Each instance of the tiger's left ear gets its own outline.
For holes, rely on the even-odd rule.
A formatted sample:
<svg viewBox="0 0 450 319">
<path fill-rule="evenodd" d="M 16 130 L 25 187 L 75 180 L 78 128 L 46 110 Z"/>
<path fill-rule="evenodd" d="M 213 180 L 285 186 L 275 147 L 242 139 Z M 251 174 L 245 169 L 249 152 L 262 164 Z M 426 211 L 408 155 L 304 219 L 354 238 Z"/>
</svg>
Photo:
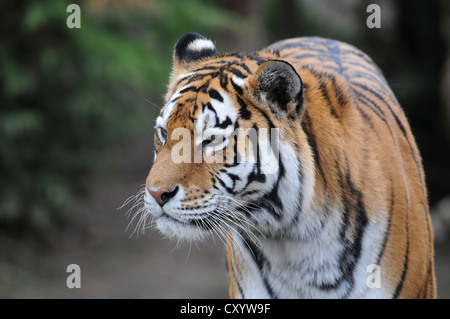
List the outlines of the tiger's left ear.
<svg viewBox="0 0 450 319">
<path fill-rule="evenodd" d="M 187 33 L 181 37 L 175 45 L 173 62 L 175 70 L 181 68 L 187 68 L 191 64 L 198 61 L 206 58 L 218 56 L 219 55 L 215 46 L 212 41 L 208 39 L 197 33 Z"/>
<path fill-rule="evenodd" d="M 253 89 L 255 97 L 262 103 L 269 106 L 274 113 L 280 116 L 293 118 L 297 118 L 302 108 L 302 80 L 294 67 L 288 62 L 280 60 L 271 60 L 260 65 L 254 75 L 249 79 L 249 83 Z"/>
</svg>

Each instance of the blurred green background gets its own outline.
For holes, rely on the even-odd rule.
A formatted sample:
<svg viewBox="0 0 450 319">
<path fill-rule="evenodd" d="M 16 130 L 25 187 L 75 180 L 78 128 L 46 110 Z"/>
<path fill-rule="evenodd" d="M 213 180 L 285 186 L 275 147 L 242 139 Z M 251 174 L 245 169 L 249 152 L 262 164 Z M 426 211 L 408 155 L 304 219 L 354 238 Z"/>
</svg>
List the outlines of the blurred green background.
<svg viewBox="0 0 450 319">
<path fill-rule="evenodd" d="M 292 0 L 277 1 L 261 0 L 156 0 L 16 1 L 0 1 L 0 298 L 75 298 L 116 297 L 147 298 L 180 297 L 227 297 L 227 286 L 223 244 L 212 240 L 197 247 L 162 239 L 156 231 L 150 230 L 142 237 L 131 236 L 133 225 L 127 229 L 126 209 L 116 210 L 130 196 L 136 193 L 144 182 L 152 161 L 154 119 L 159 110 L 171 68 L 172 49 L 178 38 L 185 33 L 194 31 L 213 39 L 220 51 L 256 50 L 282 38 L 313 35 L 332 38 L 351 43 L 369 54 L 384 72 L 407 115 L 423 156 L 436 235 L 436 252 L 439 298 L 450 297 L 450 157 L 450 5 L 448 1 L 396 0 L 374 1 Z M 66 285 L 66 266 L 73 263 L 79 264 L 82 271 L 82 289 L 69 289 Z M 366 25 L 367 5 L 377 3 L 381 9 L 381 29 L 369 29 Z M 68 29 L 66 21 L 71 13 L 65 12 L 70 3 L 79 3 L 81 10 L 81 28 Z"/>
</svg>

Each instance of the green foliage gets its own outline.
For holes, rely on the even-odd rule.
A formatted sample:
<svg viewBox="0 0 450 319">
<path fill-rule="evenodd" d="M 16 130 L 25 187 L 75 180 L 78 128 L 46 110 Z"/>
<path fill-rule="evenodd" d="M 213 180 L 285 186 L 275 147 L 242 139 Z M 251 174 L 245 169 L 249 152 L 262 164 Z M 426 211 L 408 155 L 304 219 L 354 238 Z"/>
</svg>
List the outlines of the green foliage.
<svg viewBox="0 0 450 319">
<path fill-rule="evenodd" d="M 0 102 L 0 226 L 4 231 L 20 228 L 25 225 L 34 230 L 47 231 L 60 219 L 59 213 L 83 192 L 83 180 L 96 165 L 100 154 L 99 150 L 128 136 L 138 136 L 149 123 L 148 119 L 157 111 L 144 100 L 149 95 L 162 94 L 169 75 L 173 44 L 183 34 L 190 31 L 209 33 L 235 30 L 243 26 L 238 19 L 212 1 L 165 1 L 161 0 L 128 2 L 122 1 L 81 1 L 81 29 L 69 29 L 66 25 L 68 0 L 22 1 L 1 2 L 0 7 Z"/>
</svg>

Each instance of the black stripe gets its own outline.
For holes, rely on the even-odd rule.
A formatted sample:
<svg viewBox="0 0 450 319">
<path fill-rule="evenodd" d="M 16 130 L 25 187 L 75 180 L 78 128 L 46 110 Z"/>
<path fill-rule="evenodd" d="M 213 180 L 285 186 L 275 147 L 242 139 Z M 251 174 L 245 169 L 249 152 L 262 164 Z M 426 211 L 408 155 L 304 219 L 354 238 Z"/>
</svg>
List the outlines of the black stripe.
<svg viewBox="0 0 450 319">
<path fill-rule="evenodd" d="M 335 76 L 334 78 L 333 76 L 331 79 L 333 86 L 334 92 L 337 99 L 338 103 L 340 107 L 344 107 L 348 105 L 348 102 L 347 97 L 344 93 L 342 88 L 341 87 L 337 85 Z"/>
<path fill-rule="evenodd" d="M 247 179 L 247 182 L 244 188 L 244 189 L 248 187 L 252 182 L 256 182 L 263 183 L 266 181 L 266 177 L 264 173 L 261 172 L 260 149 L 258 142 L 258 140 L 256 140 L 257 142 L 252 144 L 253 150 L 252 150 L 254 155 L 255 153 L 256 161 L 256 162 L 253 169 L 250 173 Z M 252 128 L 256 133 L 256 138 L 258 138 L 258 128 L 255 123 L 252 127 Z"/>
<path fill-rule="evenodd" d="M 331 101 L 329 94 L 328 93 L 327 84 L 322 78 L 320 79 L 319 80 L 319 89 L 323 98 L 324 98 L 327 105 L 329 106 L 331 114 L 337 119 L 340 120 L 338 115 L 335 110 Z"/>
<path fill-rule="evenodd" d="M 349 196 L 352 202 L 350 205 L 352 206 L 348 206 L 349 199 L 344 199 L 344 202 L 347 207 L 347 210 L 351 210 L 355 220 L 356 236 L 353 241 L 348 247 L 345 252 L 343 258 L 348 263 L 344 263 L 346 267 L 347 274 L 353 276 L 353 272 L 356 265 L 361 255 L 363 237 L 364 231 L 368 223 L 368 218 L 365 209 L 362 192 L 358 189 L 355 186 L 351 180 L 350 170 L 348 167 L 348 171 L 346 177 L 346 185 L 350 192 L 345 196 Z M 343 234 L 343 239 L 348 236 Z M 354 280 L 352 276 L 352 284 Z"/>
<path fill-rule="evenodd" d="M 409 227 L 408 222 L 409 224 L 408 217 L 408 210 L 406 210 L 405 233 L 406 231 L 406 245 L 405 256 L 402 273 L 400 279 L 400 280 L 397 284 L 396 288 L 392 297 L 393 299 L 397 299 L 403 287 L 407 271 L 408 271 L 409 255 Z"/>
<path fill-rule="evenodd" d="M 416 157 L 416 155 L 411 144 L 409 139 L 408 138 L 405 128 L 398 117 L 393 110 L 390 105 L 388 101 L 378 92 L 362 84 L 356 82 L 352 82 L 352 84 L 357 86 L 366 91 L 372 94 L 383 102 L 386 106 L 392 115 L 403 135 L 409 146 L 410 152 L 413 160 L 416 166 L 417 172 L 418 170 L 419 175 L 421 175 L 421 167 Z"/>
<path fill-rule="evenodd" d="M 239 113 L 241 118 L 242 118 L 245 120 L 249 120 L 251 116 L 251 114 L 249 110 L 248 112 L 247 105 L 244 101 L 243 101 L 241 97 L 237 96 L 237 100 L 241 107 Z"/>
<path fill-rule="evenodd" d="M 405 259 L 403 264 L 403 268 L 400 280 L 397 284 L 395 291 L 392 297 L 393 299 L 397 299 L 403 287 L 406 275 L 408 269 L 409 257 L 408 259 L 409 243 L 409 239 L 407 239 L 406 248 Z"/>
<path fill-rule="evenodd" d="M 353 81 L 352 80 L 351 84 L 356 86 L 373 95 L 377 98 L 384 103 L 394 118 L 399 128 L 402 132 L 406 139 L 408 140 L 407 137 L 405 128 L 398 117 L 392 109 L 389 102 L 383 97 L 381 93 L 363 84 Z"/>
<path fill-rule="evenodd" d="M 235 64 L 240 67 L 246 72 L 249 74 L 252 73 L 251 71 L 245 63 L 246 62 L 241 63 L 237 62 Z M 245 75 L 244 77 L 246 77 Z"/>
<path fill-rule="evenodd" d="M 233 190 L 234 185 L 234 181 L 232 187 L 228 187 L 225 183 L 220 177 L 216 176 L 216 180 L 220 181 L 219 182 L 226 190 L 227 191 L 231 194 L 235 194 L 236 193 L 234 189 Z"/>
<path fill-rule="evenodd" d="M 387 83 L 381 75 L 381 74 L 374 72 L 370 72 L 365 66 L 364 71 L 360 71 L 352 69 L 349 70 L 345 75 L 346 80 L 349 82 L 356 79 L 360 79 L 367 80 L 371 81 L 372 84 L 374 84 L 378 85 L 381 90 L 382 91 L 386 94 L 388 94 L 389 98 L 393 100 L 394 96 L 392 92 Z"/>
<path fill-rule="evenodd" d="M 197 69 L 196 69 L 192 72 L 196 73 L 206 70 L 216 70 L 220 68 L 217 66 L 204 66 L 204 67 Z M 215 62 L 217 63 L 221 62 L 219 61 Z"/>
<path fill-rule="evenodd" d="M 344 207 L 343 216 L 344 218 L 339 231 L 340 237 L 340 241 L 344 244 L 344 248 L 339 258 L 340 277 L 333 282 L 327 283 L 322 283 L 319 288 L 325 290 L 335 290 L 345 283 L 349 284 L 343 297 L 346 297 L 349 295 L 354 286 L 354 279 L 353 275 L 355 267 L 361 255 L 363 236 L 368 220 L 363 199 L 362 192 L 356 188 L 351 179 L 350 168 L 346 158 L 347 168 L 345 174 L 338 168 L 343 164 L 336 160 L 337 170 L 340 186 L 342 190 L 342 202 Z"/>
<path fill-rule="evenodd" d="M 329 98 L 327 87 L 327 83 L 323 80 L 325 79 L 320 78 L 318 79 L 319 83 L 319 89 L 321 93 L 322 96 L 325 100 L 328 105 L 331 105 L 330 96 Z"/>
<path fill-rule="evenodd" d="M 256 52 L 252 53 L 236 53 L 232 55 L 237 57 L 241 59 L 242 60 L 250 60 L 256 62 L 258 66 L 262 64 L 267 61 L 267 60 L 263 58 Z M 251 72 L 249 71 L 248 71 L 249 73 Z"/>
<path fill-rule="evenodd" d="M 252 190 L 243 192 L 241 195 L 243 197 L 250 195 L 257 194 L 255 193 L 260 193 L 260 189 L 254 189 Z"/>
<path fill-rule="evenodd" d="M 280 220 L 282 216 L 283 208 L 284 206 L 278 194 L 279 186 L 280 183 L 285 174 L 285 168 L 280 157 L 279 162 L 279 173 L 277 179 L 270 192 L 266 194 L 262 197 L 258 199 L 257 203 L 255 204 L 269 212 L 275 219 Z"/>
<path fill-rule="evenodd" d="M 179 91 L 180 94 L 183 94 L 190 91 L 196 92 L 200 91 L 198 90 L 200 89 L 194 86 L 189 86 L 189 87 L 182 89 L 184 90 Z M 177 99 L 182 96 L 180 95 Z"/>
<path fill-rule="evenodd" d="M 221 69 L 221 72 L 219 76 L 220 83 L 220 87 L 221 86 L 223 90 L 228 91 L 228 77 Z"/>
<path fill-rule="evenodd" d="M 231 119 L 227 116 L 225 120 L 222 122 L 218 123 L 218 121 L 216 121 L 215 127 L 216 127 L 220 128 L 225 129 L 229 126 L 233 124 L 232 123 Z"/>
<path fill-rule="evenodd" d="M 392 185 L 392 179 L 391 182 L 391 203 L 389 211 L 389 217 L 387 223 L 387 228 L 384 234 L 384 236 L 381 248 L 378 253 L 376 265 L 380 265 L 381 259 L 383 256 L 384 252 L 386 248 L 387 241 L 390 235 L 391 225 L 393 212 L 394 206 L 394 193 Z"/>
<path fill-rule="evenodd" d="M 271 266 L 269 261 L 264 255 L 260 248 L 254 244 L 252 240 L 248 238 L 246 234 L 240 233 L 245 243 L 244 247 L 247 247 L 255 262 L 255 263 L 259 269 L 264 285 L 269 295 L 273 300 L 278 298 L 264 273 L 265 268 L 270 271 Z"/>
<path fill-rule="evenodd" d="M 319 71 L 313 66 L 308 65 L 304 65 L 303 64 L 302 69 L 307 71 L 309 72 L 317 78 L 319 79 L 322 78 L 326 78 L 331 80 L 335 79 L 335 74 L 330 72 L 324 71 Z"/>
<path fill-rule="evenodd" d="M 233 163 L 229 164 L 231 163 L 226 162 L 224 165 L 225 168 L 238 166 L 240 163 L 240 159 L 239 154 L 237 148 L 237 138 L 238 138 L 236 134 L 233 134 L 233 138 L 234 142 L 233 148 L 234 154 Z M 238 127 L 237 122 L 235 124 L 235 132 Z"/>
<path fill-rule="evenodd" d="M 233 184 L 233 189 L 235 186 L 235 184 L 237 180 L 241 180 L 241 178 L 237 175 L 227 172 L 226 171 L 226 175 L 228 175 L 228 177 L 232 180 Z"/>
<path fill-rule="evenodd" d="M 319 53 L 315 51 L 316 52 L 309 53 L 305 53 L 293 56 L 293 58 L 301 60 L 302 59 L 314 58 L 315 59 L 319 61 L 324 62 L 330 61 L 329 58 L 329 56 L 323 56 L 319 55 Z"/>
<path fill-rule="evenodd" d="M 376 102 L 369 98 L 364 94 L 358 91 L 354 88 L 352 88 L 353 91 L 359 100 L 364 103 L 364 105 L 368 107 L 371 110 L 382 120 L 389 126 L 388 122 L 387 124 L 386 116 L 384 112 L 378 105 Z"/>
<path fill-rule="evenodd" d="M 189 84 L 196 81 L 204 79 L 205 77 L 209 77 L 214 78 L 218 76 L 220 76 L 221 72 L 219 71 L 215 71 L 217 72 L 211 72 L 196 74 L 186 79 L 187 80 L 187 84 Z"/>
<path fill-rule="evenodd" d="M 308 113 L 306 112 L 305 112 L 302 123 L 301 123 L 303 130 L 306 134 L 308 143 L 311 148 L 313 152 L 316 167 L 317 167 L 321 176 L 325 186 L 326 186 L 327 182 L 326 181 L 325 174 L 322 167 L 321 162 L 320 156 L 314 134 L 313 132 L 311 120 Z"/>
<path fill-rule="evenodd" d="M 361 108 L 357 102 L 356 104 L 356 108 L 365 122 L 368 123 L 372 131 L 376 132 L 375 127 L 369 115 L 362 109 Z"/>
<path fill-rule="evenodd" d="M 231 79 L 231 83 L 233 87 L 234 88 L 238 95 L 242 95 L 243 93 L 243 89 L 234 82 L 232 78 Z"/>
<path fill-rule="evenodd" d="M 218 118 L 216 110 L 213 108 L 210 102 L 205 103 L 207 104 L 202 103 L 202 110 L 204 113 L 205 108 L 209 109 L 211 111 L 215 114 L 216 120 L 217 123 L 217 118 Z"/>
<path fill-rule="evenodd" d="M 209 96 L 213 99 L 217 100 L 221 102 L 223 102 L 223 98 L 221 94 L 217 91 L 214 89 L 210 89 L 209 92 Z"/>
<path fill-rule="evenodd" d="M 232 265 L 232 270 L 234 279 L 238 289 L 241 295 L 242 299 L 246 299 L 243 288 L 242 287 L 236 275 L 236 272 L 233 266 Z"/>
<path fill-rule="evenodd" d="M 226 71 L 230 72 L 240 78 L 246 78 L 247 76 L 241 72 L 241 71 L 237 69 L 232 67 L 229 67 L 225 69 Z"/>
</svg>

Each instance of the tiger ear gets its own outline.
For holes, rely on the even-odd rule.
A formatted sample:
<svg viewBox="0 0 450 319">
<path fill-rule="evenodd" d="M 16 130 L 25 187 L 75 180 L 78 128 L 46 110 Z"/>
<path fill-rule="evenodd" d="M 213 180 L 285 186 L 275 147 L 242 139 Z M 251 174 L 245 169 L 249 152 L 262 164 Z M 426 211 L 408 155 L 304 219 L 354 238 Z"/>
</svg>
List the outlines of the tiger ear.
<svg viewBox="0 0 450 319">
<path fill-rule="evenodd" d="M 253 88 L 255 97 L 262 103 L 268 105 L 275 114 L 296 118 L 302 107 L 302 80 L 294 67 L 288 62 L 280 60 L 270 60 L 260 65 L 256 72 L 251 78 L 249 82 Z"/>
<path fill-rule="evenodd" d="M 205 58 L 218 56 L 219 55 L 213 42 L 199 34 L 195 33 L 187 33 L 181 37 L 178 41 L 175 46 L 174 55 L 174 68 L 176 69 L 179 67 L 187 67 L 189 64 Z"/>
</svg>

